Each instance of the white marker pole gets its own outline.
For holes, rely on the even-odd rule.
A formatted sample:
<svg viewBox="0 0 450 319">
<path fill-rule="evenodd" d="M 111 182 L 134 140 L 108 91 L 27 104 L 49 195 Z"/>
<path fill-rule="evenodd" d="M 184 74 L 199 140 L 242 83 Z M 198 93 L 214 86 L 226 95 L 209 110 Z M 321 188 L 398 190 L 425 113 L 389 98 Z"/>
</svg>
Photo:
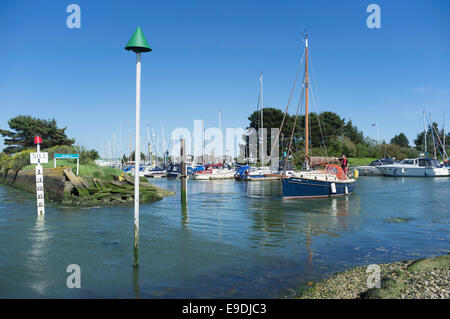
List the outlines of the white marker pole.
<svg viewBox="0 0 450 319">
<path fill-rule="evenodd" d="M 134 202 L 134 249 L 135 253 L 134 258 L 134 265 L 137 266 L 138 264 L 138 258 L 139 236 L 139 178 L 140 156 L 140 98 L 141 76 L 141 53 L 136 51 L 136 117 L 136 128 L 135 151 L 135 186 L 134 193 L 135 191 Z"/>
<path fill-rule="evenodd" d="M 38 163 L 36 167 L 36 185 L 37 207 L 37 212 L 38 216 L 46 214 L 45 213 L 44 190 L 44 186 L 43 169 L 40 163 L 40 145 L 41 144 L 37 143 L 37 149 Z"/>
<path fill-rule="evenodd" d="M 141 153 L 140 148 L 140 98 L 141 76 L 141 52 L 150 52 L 151 49 L 140 28 L 138 26 L 124 49 L 131 50 L 136 53 L 136 130 L 135 153 L 135 170 L 134 168 L 135 175 L 134 214 L 135 212 L 134 221 L 134 267 L 138 267 L 139 228 L 139 177 L 140 157 Z M 131 141 L 131 133 L 130 135 L 130 143 Z"/>
</svg>

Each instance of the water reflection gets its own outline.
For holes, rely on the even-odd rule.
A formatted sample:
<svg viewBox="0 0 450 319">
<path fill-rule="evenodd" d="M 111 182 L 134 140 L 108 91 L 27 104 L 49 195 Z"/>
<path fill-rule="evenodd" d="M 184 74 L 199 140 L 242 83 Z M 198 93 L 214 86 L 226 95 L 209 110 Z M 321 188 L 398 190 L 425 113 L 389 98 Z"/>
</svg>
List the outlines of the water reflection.
<svg viewBox="0 0 450 319">
<path fill-rule="evenodd" d="M 133 267 L 133 281 L 134 295 L 136 299 L 140 299 L 141 297 L 139 286 L 139 267 Z"/>
<path fill-rule="evenodd" d="M 30 268 L 30 273 L 33 278 L 30 284 L 31 288 L 41 295 L 46 294 L 48 287 L 48 280 L 45 273 L 48 268 L 47 265 L 47 245 L 51 237 L 51 236 L 46 226 L 44 215 L 38 214 L 34 226 L 30 232 L 29 237 L 31 240 L 31 247 L 29 251 L 25 256 L 25 264 L 27 268 Z M 35 268 L 37 264 L 40 268 Z"/>
<path fill-rule="evenodd" d="M 425 256 L 448 250 L 449 236 L 448 224 L 449 214 L 448 179 L 409 179 L 407 184 L 393 178 L 361 177 L 356 192 L 349 197 L 285 201 L 281 201 L 281 184 L 276 181 L 237 183 L 233 181 L 189 181 L 189 203 L 181 207 L 179 196 L 167 197 L 162 200 L 142 207 L 142 261 L 138 269 L 130 269 L 131 246 L 132 208 L 113 208 L 57 210 L 50 208 L 45 218 L 36 219 L 35 198 L 30 195 L 28 199 L 20 200 L 21 193 L 0 186 L 0 234 L 4 240 L 0 241 L 0 297 L 122 297 L 124 292 L 131 298 L 159 297 L 194 298 L 220 297 L 229 298 L 270 298 L 286 287 L 298 287 L 298 281 L 309 281 L 349 267 L 400 260 L 414 256 Z M 65 288 L 66 276 L 64 271 L 69 257 L 82 267 L 84 274 L 81 293 Z M 154 180 L 158 186 L 179 192 L 180 181 Z M 409 222 L 388 223 L 384 221 L 401 218 Z"/>
<path fill-rule="evenodd" d="M 248 183 L 247 192 L 251 197 L 251 209 L 249 215 L 250 219 L 253 221 L 252 228 L 249 238 L 255 248 L 261 248 L 265 249 L 276 248 L 288 248 L 299 244 L 307 247 L 296 251 L 300 254 L 307 253 L 307 259 L 306 263 L 311 266 L 313 262 L 314 250 L 313 246 L 314 238 L 323 235 L 330 237 L 341 237 L 343 232 L 349 230 L 350 202 L 352 200 L 352 206 L 358 210 L 358 198 L 354 197 L 350 200 L 349 197 L 283 201 L 279 198 L 274 197 L 270 200 L 263 200 L 258 197 L 266 193 L 275 194 L 279 193 L 279 186 L 275 183 L 262 182 L 258 183 Z"/>
</svg>

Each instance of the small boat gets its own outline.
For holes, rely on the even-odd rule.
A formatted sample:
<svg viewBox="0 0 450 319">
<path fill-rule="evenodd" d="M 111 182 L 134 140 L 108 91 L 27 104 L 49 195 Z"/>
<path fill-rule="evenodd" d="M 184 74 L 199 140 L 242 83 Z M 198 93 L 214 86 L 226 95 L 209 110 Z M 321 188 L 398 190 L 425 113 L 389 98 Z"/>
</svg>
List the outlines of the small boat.
<svg viewBox="0 0 450 319">
<path fill-rule="evenodd" d="M 405 177 L 432 177 L 449 176 L 449 172 L 447 168 L 439 163 L 438 159 L 428 158 L 415 158 L 413 159 L 406 159 L 397 164 L 387 165 L 380 166 L 379 168 L 384 176 Z"/>
<path fill-rule="evenodd" d="M 161 168 L 157 166 L 156 167 L 150 168 L 143 171 L 145 177 L 156 178 L 166 176 L 166 169 Z"/>
<path fill-rule="evenodd" d="M 357 166 L 353 168 L 352 169 L 352 170 L 357 169 L 359 173 L 360 176 L 382 176 L 383 174 L 379 168 L 379 166 L 397 164 L 395 163 L 399 163 L 393 159 L 389 158 L 381 158 L 383 159 L 378 159 L 372 162 L 368 165 L 362 166 Z"/>
<path fill-rule="evenodd" d="M 280 177 L 277 173 L 279 172 L 273 172 L 270 167 L 257 167 L 245 166 L 241 166 L 234 174 L 234 179 L 238 181 L 252 181 L 275 180 L 279 180 Z"/>
<path fill-rule="evenodd" d="M 172 179 L 176 178 L 180 178 L 181 174 L 181 164 L 170 164 L 166 170 L 166 174 L 167 178 L 172 178 Z M 187 166 L 187 174 L 188 176 L 192 174 L 193 169 L 191 166 Z"/>
<path fill-rule="evenodd" d="M 283 199 L 302 198 L 309 198 L 332 197 L 349 195 L 354 191 L 357 179 L 347 176 L 339 165 L 329 163 L 322 169 L 314 169 L 291 173 L 291 176 L 282 178 L 283 194 Z"/>
<path fill-rule="evenodd" d="M 123 171 L 128 173 L 134 176 L 135 174 L 135 167 L 133 166 L 128 166 L 122 169 Z M 139 176 L 141 177 L 145 177 L 145 168 L 142 164 L 139 168 Z"/>
<path fill-rule="evenodd" d="M 208 180 L 227 179 L 231 179 L 234 177 L 235 171 L 230 165 L 226 164 L 225 163 L 225 167 L 222 163 L 215 164 L 208 164 L 204 165 L 193 170 L 191 177 L 191 179 L 196 180 Z"/>
</svg>

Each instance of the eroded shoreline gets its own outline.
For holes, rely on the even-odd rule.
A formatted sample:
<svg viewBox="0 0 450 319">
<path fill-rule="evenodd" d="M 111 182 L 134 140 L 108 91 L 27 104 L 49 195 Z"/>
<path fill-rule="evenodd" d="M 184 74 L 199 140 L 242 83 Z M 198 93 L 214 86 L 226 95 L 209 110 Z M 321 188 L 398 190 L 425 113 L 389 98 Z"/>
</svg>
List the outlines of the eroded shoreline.
<svg viewBox="0 0 450 319">
<path fill-rule="evenodd" d="M 367 280 L 369 274 L 367 271 L 368 266 L 357 267 L 338 273 L 327 279 L 316 283 L 312 283 L 311 287 L 299 293 L 295 298 L 304 299 L 380 299 L 450 299 L 450 255 L 448 254 L 432 258 L 427 258 L 415 260 L 409 260 L 378 265 L 380 268 L 381 288 L 372 288 L 368 289 Z"/>
</svg>

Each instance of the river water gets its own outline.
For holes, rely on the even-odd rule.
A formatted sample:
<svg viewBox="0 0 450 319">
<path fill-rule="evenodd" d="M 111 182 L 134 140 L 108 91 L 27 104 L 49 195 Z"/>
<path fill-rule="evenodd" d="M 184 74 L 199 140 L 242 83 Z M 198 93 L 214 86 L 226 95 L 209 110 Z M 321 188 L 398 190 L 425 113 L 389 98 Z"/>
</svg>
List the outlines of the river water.
<svg viewBox="0 0 450 319">
<path fill-rule="evenodd" d="M 177 195 L 165 198 L 161 201 L 140 206 L 140 266 L 137 272 L 133 270 L 133 207 L 65 208 L 47 204 L 45 217 L 37 218 L 34 195 L 0 185 L 0 298 L 269 298 L 292 297 L 296 288 L 351 267 L 445 254 L 450 251 L 450 203 L 450 178 L 406 178 L 360 177 L 354 194 L 346 198 L 296 200 L 284 201 L 280 199 L 282 185 L 277 181 L 252 182 L 216 181 L 188 181 L 188 206 L 182 210 L 179 197 L 179 181 L 162 179 L 150 180 L 157 185 L 175 191 Z M 81 289 L 69 289 L 66 284 L 69 274 L 66 269 L 69 264 L 78 264 L 81 270 Z"/>
</svg>

